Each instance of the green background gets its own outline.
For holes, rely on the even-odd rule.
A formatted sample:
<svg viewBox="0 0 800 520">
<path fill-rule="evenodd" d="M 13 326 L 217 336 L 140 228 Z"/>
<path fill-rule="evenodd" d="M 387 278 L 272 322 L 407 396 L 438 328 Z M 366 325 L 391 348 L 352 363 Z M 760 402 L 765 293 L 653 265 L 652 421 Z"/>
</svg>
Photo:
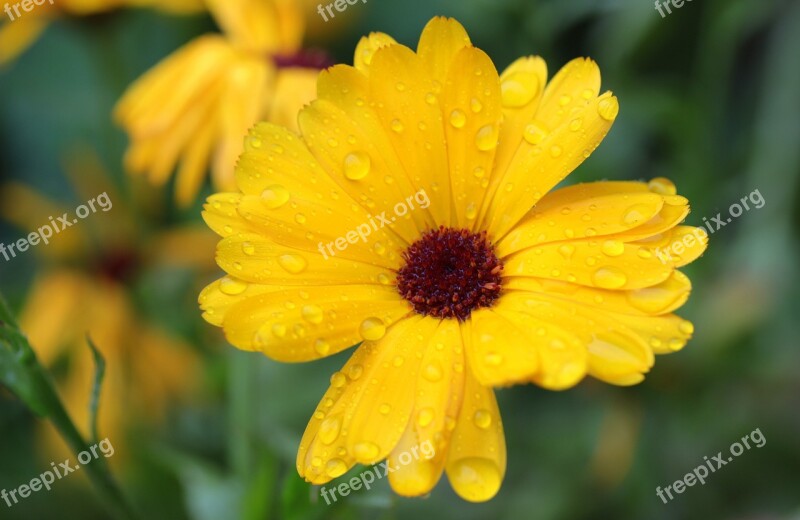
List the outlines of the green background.
<svg viewBox="0 0 800 520">
<path fill-rule="evenodd" d="M 556 393 L 527 385 L 498 391 L 510 460 L 501 492 L 487 504 L 461 502 L 444 479 L 428 498 L 405 499 L 392 495 L 385 480 L 370 492 L 359 491 L 329 507 L 295 474 L 294 457 L 305 424 L 328 385 L 329 375 L 344 363 L 348 352 L 314 364 L 285 365 L 220 344 L 220 335 L 200 319 L 195 303 L 197 281 L 190 272 L 156 271 L 127 281 L 139 312 L 195 345 L 205 365 L 202 398 L 172 409 L 164 425 L 130 432 L 134 456 L 120 476 L 128 493 L 147 518 L 216 520 L 221 518 L 340 519 L 650 518 L 773 519 L 800 518 L 800 287 L 798 283 L 798 208 L 800 164 L 800 2 L 769 0 L 694 0 L 662 19 L 650 1 L 532 0 L 376 0 L 350 7 L 327 25 L 333 34 L 309 42 L 328 49 L 337 61 L 350 63 L 357 40 L 369 31 L 381 30 L 412 47 L 430 16 L 441 14 L 457 17 L 501 70 L 518 56 L 537 53 L 546 59 L 551 75 L 572 57 L 589 55 L 600 64 L 604 89 L 614 90 L 622 107 L 613 129 L 592 157 L 566 180 L 570 183 L 589 180 L 671 178 L 693 205 L 687 223 L 698 225 L 757 189 L 766 201 L 712 235 L 707 254 L 685 269 L 693 283 L 693 295 L 679 313 L 696 324 L 696 336 L 682 352 L 660 358 L 642 385 L 620 389 L 588 379 L 572 390 Z M 120 164 L 127 137 L 111 123 L 110 110 L 129 82 L 194 36 L 216 29 L 207 15 L 177 18 L 146 11 L 121 11 L 55 23 L 29 51 L 0 72 L 0 176 L 22 181 L 71 208 L 82 202 L 65 177 L 60 159 L 75 143 L 91 143 L 122 187 L 126 183 Z M 9 393 L 0 388 L 0 489 L 13 489 L 50 467 L 32 440 L 37 418 Z M 0 518 L 107 518 L 91 489 L 67 480 L 9 509 L 0 501 Z M 758 427 L 767 440 L 665 505 L 654 493 Z M 0 260 L 0 289 L 18 310 L 39 264 L 37 254 L 28 254 L 11 262 Z M 142 212 L 143 229 L 153 232 L 199 219 L 200 201 L 187 211 Z M 0 222 L 0 241 L 10 243 L 21 231 Z"/>
</svg>

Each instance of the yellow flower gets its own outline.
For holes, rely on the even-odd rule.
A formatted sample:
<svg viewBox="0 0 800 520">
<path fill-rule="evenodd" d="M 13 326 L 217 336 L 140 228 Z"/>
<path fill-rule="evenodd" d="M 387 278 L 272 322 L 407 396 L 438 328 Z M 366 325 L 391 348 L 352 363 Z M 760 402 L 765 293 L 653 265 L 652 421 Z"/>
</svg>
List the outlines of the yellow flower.
<svg viewBox="0 0 800 520">
<path fill-rule="evenodd" d="M 53 19 L 64 14 L 74 16 L 81 16 L 99 13 L 126 6 L 135 7 L 150 7 L 173 13 L 191 13 L 203 9 L 203 0 L 55 0 L 51 1 L 47 0 L 41 5 L 35 5 L 31 11 L 25 11 L 20 7 L 15 10 L 13 6 L 18 2 L 9 2 L 10 12 L 3 13 L 4 23 L 0 28 L 0 66 L 9 62 L 17 57 L 35 42 Z"/>
<path fill-rule="evenodd" d="M 518 59 L 499 76 L 489 56 L 473 46 L 462 26 L 452 19 L 434 18 L 423 31 L 416 53 L 384 34 L 373 34 L 358 43 L 354 67 L 339 65 L 320 74 L 317 99 L 299 114 L 300 135 L 271 124 L 259 124 L 248 136 L 236 172 L 239 191 L 210 196 L 204 212 L 206 223 L 224 238 L 217 246 L 217 263 L 229 274 L 207 287 L 199 297 L 206 321 L 223 328 L 228 340 L 238 348 L 262 352 L 278 361 L 303 362 L 330 355 L 360 343 L 321 401 L 301 441 L 297 461 L 298 473 L 316 485 L 340 476 L 356 463 L 371 464 L 388 457 L 391 485 L 400 495 L 428 494 L 445 470 L 456 493 L 470 501 L 487 501 L 498 491 L 507 465 L 502 424 L 492 387 L 529 382 L 557 391 L 577 384 L 586 374 L 616 385 L 638 384 L 653 364 L 654 354 L 680 350 L 692 333 L 692 325 L 671 313 L 689 297 L 690 281 L 676 269 L 700 256 L 707 240 L 692 237 L 693 228 L 678 225 L 689 212 L 687 201 L 666 178 L 643 182 L 598 182 L 553 189 L 592 152 L 607 133 L 618 113 L 618 101 L 610 92 L 600 93 L 600 72 L 593 60 L 572 60 L 548 82 L 544 60 L 535 56 Z M 430 460 L 403 455 L 430 441 L 437 453 Z M 680 255 L 658 255 L 687 237 Z"/>
<path fill-rule="evenodd" d="M 202 255 L 213 247 L 213 234 L 196 226 L 150 235 L 134 211 L 108 181 L 106 174 L 90 150 L 81 150 L 67 168 L 73 175 L 77 195 L 86 201 L 106 192 L 112 205 L 108 211 L 99 210 L 79 223 L 52 236 L 49 242 L 23 254 L 40 254 L 46 265 L 38 272 L 20 315 L 20 324 L 43 364 L 54 369 L 59 391 L 72 420 L 84 431 L 89 422 L 88 408 L 95 367 L 86 339 L 88 334 L 106 359 L 106 373 L 101 393 L 98 424 L 101 435 L 108 438 L 123 455 L 115 454 L 113 463 L 119 464 L 126 450 L 125 431 L 144 419 L 155 425 L 165 414 L 170 400 L 188 396 L 199 366 L 194 349 L 187 343 L 146 318 L 137 310 L 129 286 L 131 281 L 155 268 L 179 267 L 208 271 L 214 266 Z M 64 212 L 74 215 L 74 209 L 57 205 L 24 185 L 12 183 L 0 186 L 0 215 L 30 233 Z M 40 435 L 51 457 L 66 455 L 69 451 L 50 424 L 43 421 Z M 161 254 L 165 252 L 183 252 L 165 259 Z M 17 255 L 12 261 L 25 261 Z"/>
<path fill-rule="evenodd" d="M 297 111 L 314 97 L 319 68 L 325 64 L 325 57 L 313 52 L 302 52 L 300 48 L 303 32 L 302 13 L 294 0 L 215 0 L 207 2 L 212 13 L 225 35 L 207 35 L 196 39 L 174 53 L 135 82 L 126 92 L 115 109 L 115 119 L 130 135 L 131 143 L 125 157 L 126 169 L 133 173 L 144 174 L 156 185 L 165 183 L 179 162 L 176 178 L 176 198 L 183 207 L 192 202 L 200 188 L 210 161 L 214 185 L 219 190 L 235 189 L 233 170 L 236 159 L 242 151 L 242 136 L 258 121 L 263 119 L 294 128 Z"/>
</svg>

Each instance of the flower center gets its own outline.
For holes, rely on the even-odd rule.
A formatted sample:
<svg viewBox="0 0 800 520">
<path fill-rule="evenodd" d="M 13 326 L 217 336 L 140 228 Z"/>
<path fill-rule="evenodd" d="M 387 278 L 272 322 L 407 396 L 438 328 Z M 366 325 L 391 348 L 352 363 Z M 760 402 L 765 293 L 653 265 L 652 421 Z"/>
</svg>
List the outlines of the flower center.
<svg viewBox="0 0 800 520">
<path fill-rule="evenodd" d="M 276 54 L 272 55 L 273 62 L 277 68 L 305 68 L 322 70 L 331 66 L 335 63 L 326 51 L 318 49 L 303 49 L 291 54 Z"/>
<path fill-rule="evenodd" d="M 414 308 L 417 313 L 440 318 L 456 318 L 461 321 L 466 320 L 474 309 L 491 306 L 500 294 L 501 273 L 503 266 L 494 253 L 493 245 L 488 241 L 485 231 L 477 234 L 464 229 L 442 228 L 426 232 L 403 253 L 405 264 L 397 273 L 397 287 L 400 293 Z"/>
</svg>

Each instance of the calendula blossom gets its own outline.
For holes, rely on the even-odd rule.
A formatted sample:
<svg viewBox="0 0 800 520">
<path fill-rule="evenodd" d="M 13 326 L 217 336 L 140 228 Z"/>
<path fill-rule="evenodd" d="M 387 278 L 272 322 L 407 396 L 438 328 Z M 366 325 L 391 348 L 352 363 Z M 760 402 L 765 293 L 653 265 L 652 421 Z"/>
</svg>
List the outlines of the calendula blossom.
<svg viewBox="0 0 800 520">
<path fill-rule="evenodd" d="M 472 46 L 463 26 L 451 19 L 434 18 L 423 31 L 416 52 L 379 33 L 363 38 L 356 48 L 354 67 L 339 65 L 320 73 L 317 99 L 299 113 L 299 134 L 272 124 L 259 124 L 250 132 L 236 170 L 238 191 L 210 196 L 203 216 L 221 237 L 216 261 L 228 274 L 202 291 L 200 302 L 206 321 L 223 328 L 231 344 L 286 362 L 311 361 L 359 345 L 345 366 L 331 377 L 331 385 L 313 415 L 300 444 L 296 468 L 307 481 L 320 485 L 340 476 L 357 463 L 370 464 L 389 458 L 391 487 L 403 496 L 428 494 L 445 471 L 454 490 L 467 501 L 486 501 L 498 492 L 506 469 L 506 445 L 493 387 L 532 382 L 554 391 L 572 387 L 587 375 L 618 386 L 639 383 L 654 363 L 654 355 L 680 350 L 693 332 L 692 324 L 671 313 L 689 297 L 690 281 L 676 269 L 701 255 L 706 243 L 699 239 L 665 264 L 655 256 L 654 249 L 681 239 L 695 229 L 680 225 L 690 208 L 666 178 L 645 182 L 598 182 L 553 189 L 599 145 L 619 112 L 618 100 L 609 92 L 600 93 L 600 72 L 593 60 L 573 59 L 548 82 L 545 62 L 539 57 L 521 57 L 499 75 L 487 54 Z M 328 259 L 317 250 L 377 216 L 394 215 L 396 204 L 423 189 L 430 197 L 428 208 L 414 207 L 385 226 L 374 226 L 368 240 L 349 240 Z M 397 457 L 428 440 L 437 448 L 435 457 L 400 465 Z"/>
<path fill-rule="evenodd" d="M 235 189 L 233 170 L 236 159 L 242 151 L 242 137 L 258 120 L 267 120 L 294 128 L 298 109 L 314 97 L 318 72 L 328 59 L 318 52 L 303 52 L 301 48 L 304 26 L 300 0 L 207 0 L 209 10 L 223 31 L 223 35 L 206 35 L 195 39 L 151 69 L 129 87 L 115 108 L 115 119 L 129 135 L 131 143 L 125 157 L 126 169 L 135 174 L 144 174 L 155 185 L 165 184 L 176 167 L 176 201 L 185 206 L 192 202 L 201 186 L 210 162 L 212 179 L 217 190 Z"/>
</svg>

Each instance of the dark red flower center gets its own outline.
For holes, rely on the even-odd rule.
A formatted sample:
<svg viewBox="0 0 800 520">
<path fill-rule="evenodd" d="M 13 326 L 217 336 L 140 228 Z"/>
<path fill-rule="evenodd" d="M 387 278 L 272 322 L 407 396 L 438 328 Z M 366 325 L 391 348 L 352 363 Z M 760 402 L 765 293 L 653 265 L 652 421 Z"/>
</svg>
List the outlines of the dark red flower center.
<svg viewBox="0 0 800 520">
<path fill-rule="evenodd" d="M 414 308 L 419 314 L 441 318 L 455 318 L 461 321 L 466 320 L 474 309 L 491 306 L 500 294 L 502 264 L 495 254 L 494 249 L 485 232 L 473 233 L 465 229 L 442 228 L 426 232 L 403 253 L 405 264 L 397 273 L 397 287 L 400 293 Z"/>
<path fill-rule="evenodd" d="M 293 54 L 274 54 L 272 57 L 274 63 L 277 68 L 304 68 L 321 70 L 334 65 L 334 61 L 326 51 L 319 49 L 303 49 Z"/>
</svg>

